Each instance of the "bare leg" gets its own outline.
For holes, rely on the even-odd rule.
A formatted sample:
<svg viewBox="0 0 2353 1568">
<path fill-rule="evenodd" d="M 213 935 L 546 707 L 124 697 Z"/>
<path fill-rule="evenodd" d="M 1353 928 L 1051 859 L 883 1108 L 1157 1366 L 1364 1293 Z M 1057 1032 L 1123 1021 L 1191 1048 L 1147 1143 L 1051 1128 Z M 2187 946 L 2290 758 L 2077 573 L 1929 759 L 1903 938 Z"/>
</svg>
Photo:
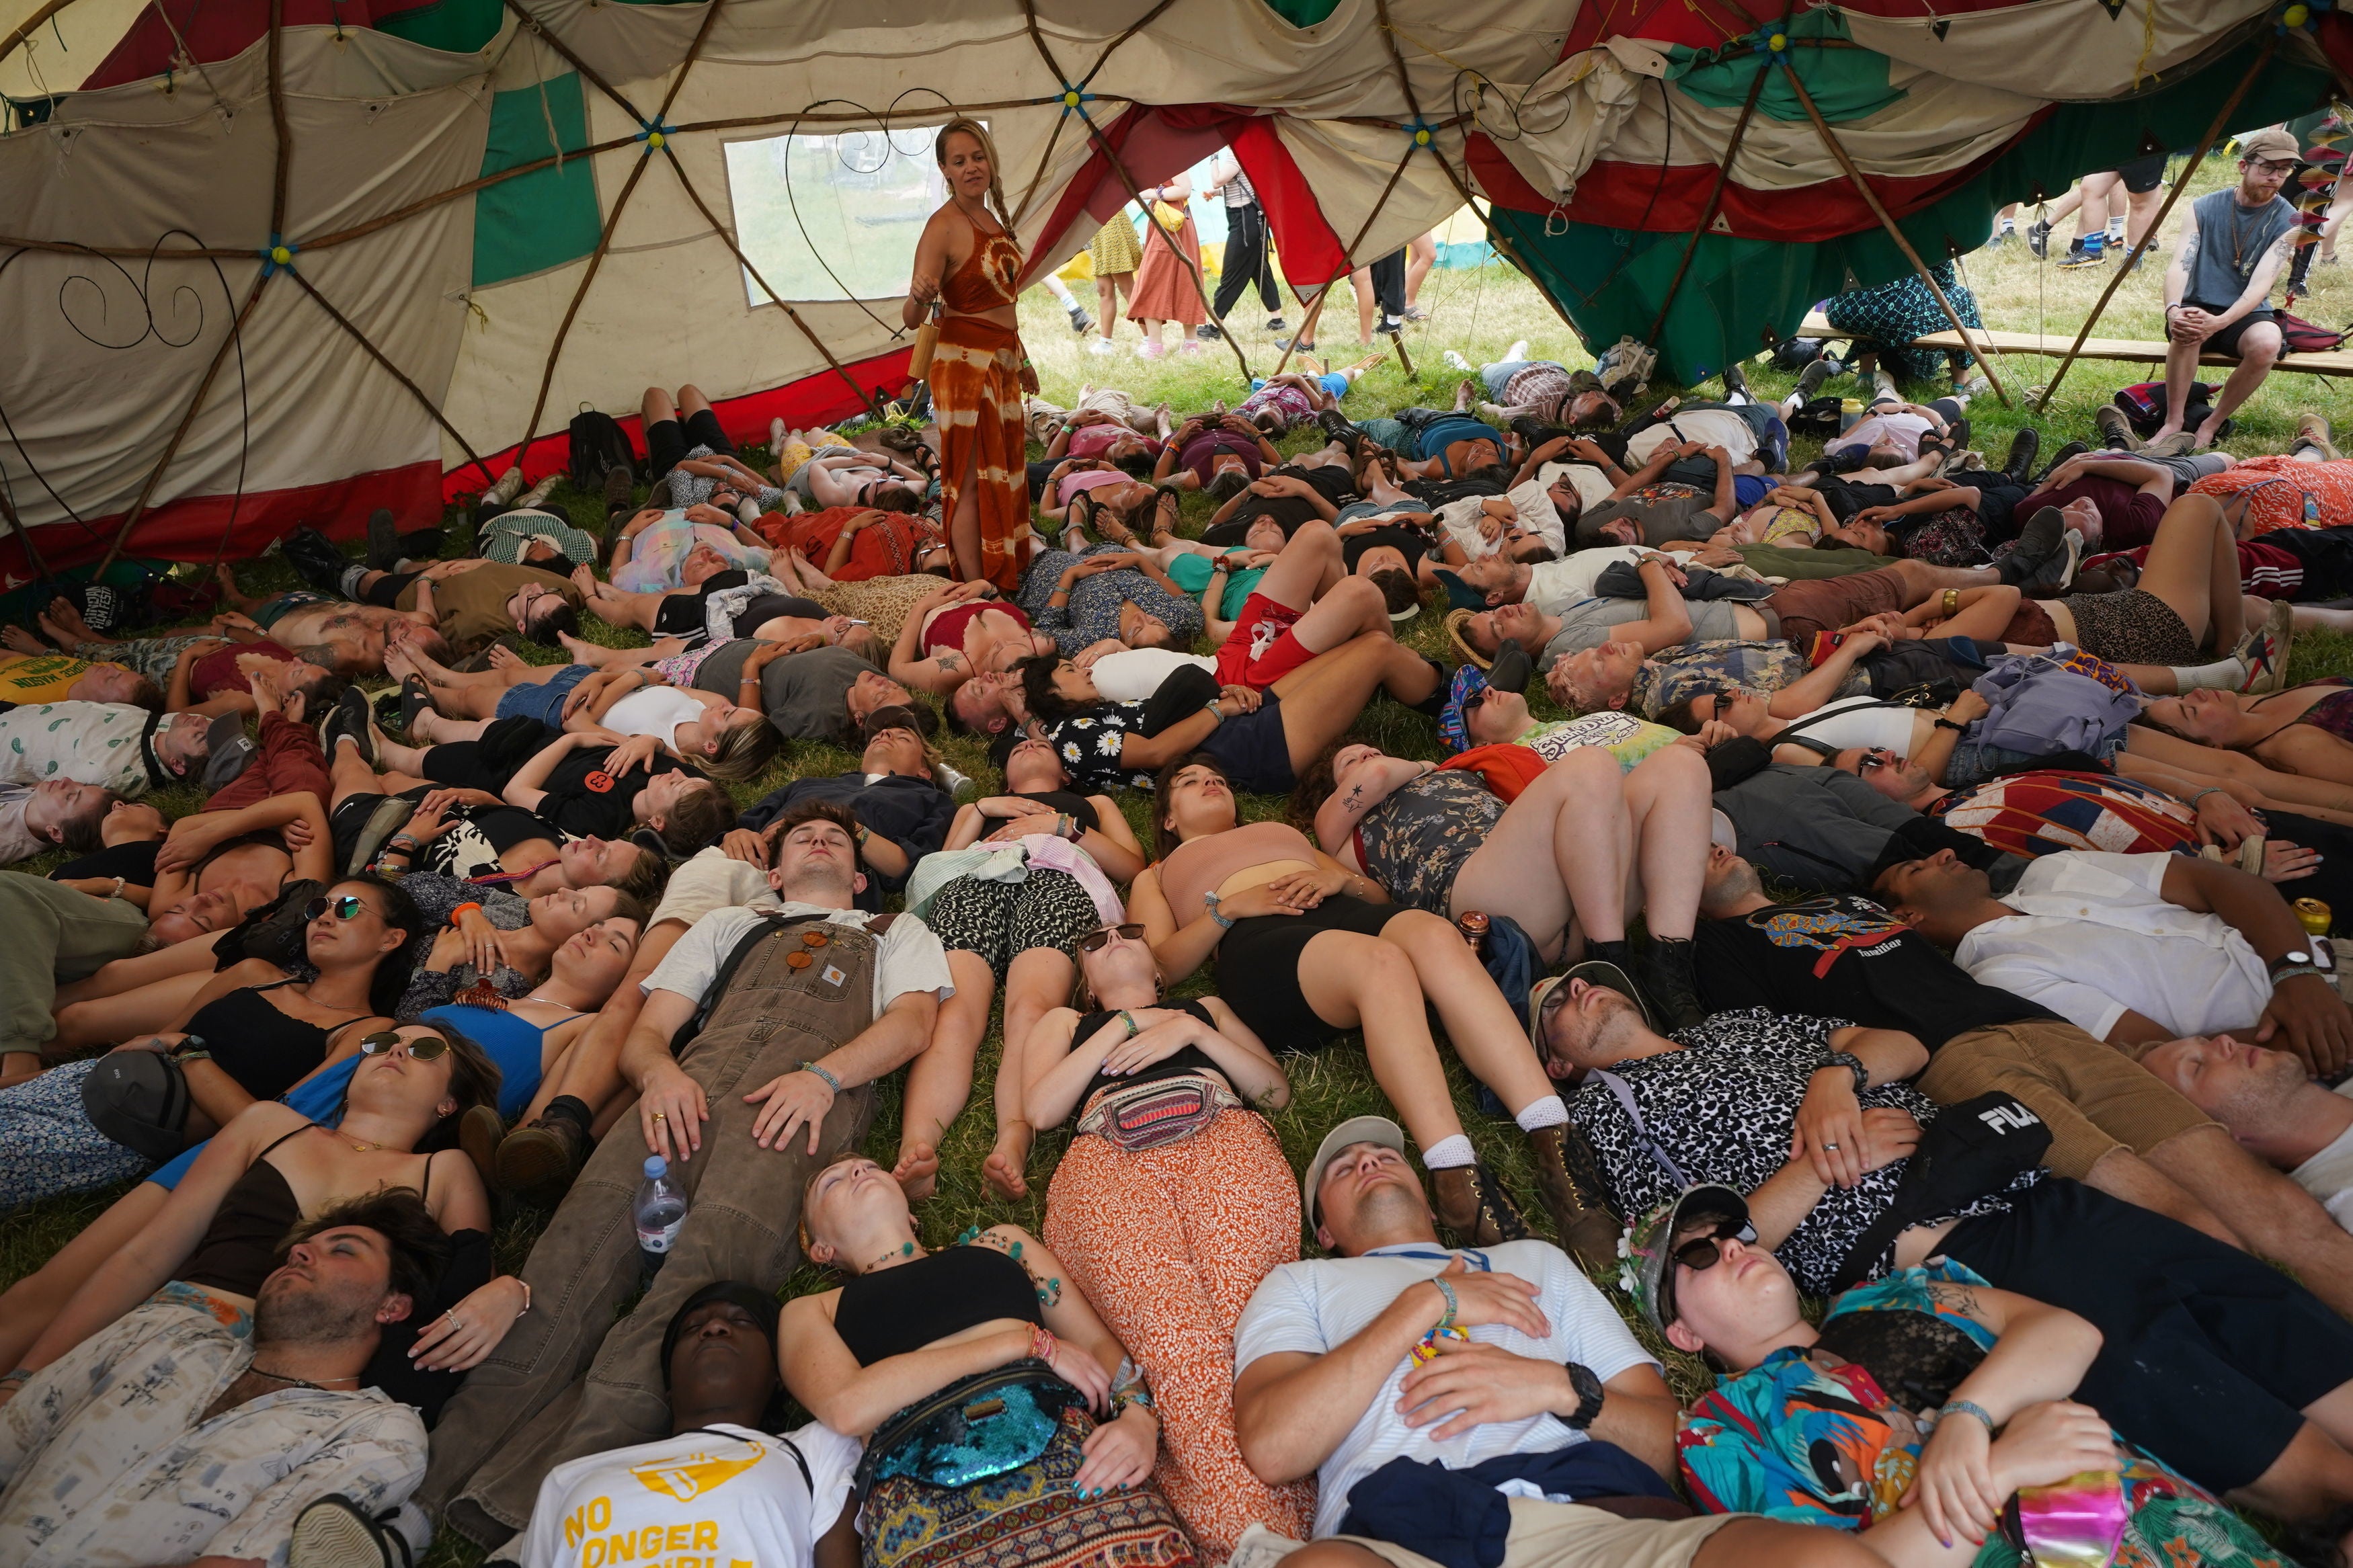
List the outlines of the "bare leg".
<svg viewBox="0 0 2353 1568">
<path fill-rule="evenodd" d="M 1625 892 L 1632 855 L 1632 826 L 1617 762 L 1605 752 L 1590 748 L 1573 751 L 1548 767 L 1510 806 L 1457 876 L 1451 893 L 1451 912 L 1474 910 L 1508 915 L 1526 931 L 1547 964 L 1558 960 L 1573 912 L 1589 939 L 1615 941 L 1624 938 Z"/>
<path fill-rule="evenodd" d="M 652 632 L 655 617 L 666 595 L 659 593 L 634 593 L 612 587 L 608 583 L 597 581 L 588 606 L 595 615 L 615 625 Z M 965 499 L 968 503 L 973 500 L 968 488 Z"/>
<path fill-rule="evenodd" d="M 1070 956 L 1057 948 L 1032 948 L 1016 954 L 1008 968 L 1004 1007 L 1004 1047 L 993 1090 L 997 1135 L 983 1167 L 984 1180 L 996 1191 L 1014 1199 L 1027 1194 L 1026 1166 L 1036 1131 L 1027 1120 L 1026 1092 L 1029 1075 L 1024 1047 L 1040 1017 L 1070 998 L 1076 971 Z"/>
<path fill-rule="evenodd" d="M 1358 268 L 1350 274 L 1350 280 L 1356 298 L 1359 321 L 1360 346 L 1368 346 L 1373 342 L 1372 329 L 1377 300 L 1368 268 Z"/>
<path fill-rule="evenodd" d="M 680 418 L 684 419 L 702 412 L 711 412 L 711 405 L 696 385 L 689 384 L 679 387 L 677 401 Z"/>
<path fill-rule="evenodd" d="M 1624 777 L 1623 785 L 1635 838 L 1634 883 L 1628 895 L 1628 909 L 1640 910 L 1651 938 L 1681 939 L 1694 934 L 1704 877 L 1712 809 L 1711 782 L 1704 760 L 1689 747 L 1677 745 L 1652 754 Z"/>
<path fill-rule="evenodd" d="M 1423 993 L 1413 962 L 1397 943 L 1353 931 L 1327 931 L 1315 935 L 1303 950 L 1299 966 L 1299 989 L 1312 1010 L 1328 1025 L 1363 1030 L 1368 1063 L 1376 1079 L 1418 1146 L 1425 1151 L 1463 1131 L 1428 1023 Z M 1520 1053 L 1541 1083 L 1542 1075 L 1522 1036 Z"/>
<path fill-rule="evenodd" d="M 2152 445 L 2181 431 L 2188 410 L 2189 387 L 2194 380 L 2202 344 L 2198 342 L 2181 342 L 2168 340 L 2166 365 L 2166 399 L 2164 421 L 2149 438 Z"/>
<path fill-rule="evenodd" d="M 648 388 L 641 398 L 641 420 L 648 426 L 667 420 L 677 420 L 680 416 L 680 409 L 667 390 L 657 386 Z"/>
<path fill-rule="evenodd" d="M 143 1182 L 119 1199 L 78 1233 L 37 1270 L 14 1283 L 0 1299 L 0 1361 L 15 1368 L 67 1302 L 102 1265 L 148 1227 L 169 1197 L 164 1187 Z"/>
<path fill-rule="evenodd" d="M 2216 646 L 2226 652 L 2243 633 L 2243 605 L 2235 544 L 2220 506 L 2211 498 L 2193 494 L 2179 497 L 2168 508 L 2152 540 L 2137 586 L 2164 601 L 2183 619 L 2194 642 L 2202 645 L 2211 632 Z"/>
<path fill-rule="evenodd" d="M 946 952 L 955 993 L 940 1008 L 930 1044 L 910 1064 L 905 1088 L 900 1154 L 893 1174 L 906 1188 L 911 1200 L 929 1196 L 936 1185 L 937 1150 L 947 1131 L 968 1101 L 978 1048 L 987 1030 L 996 981 L 990 965 L 976 952 L 959 949 Z"/>
<path fill-rule="evenodd" d="M 648 647 L 612 648 L 581 639 L 567 634 L 558 634 L 573 662 L 600 668 L 643 666 L 686 651 L 686 643 L 682 638 L 659 637 Z"/>
<path fill-rule="evenodd" d="M 330 752 L 329 763 L 331 786 L 333 797 L 330 807 L 339 805 L 352 795 L 360 794 L 381 795 L 388 793 L 374 768 L 361 758 L 355 743 L 340 736 Z"/>
<path fill-rule="evenodd" d="M 478 740 L 493 721 L 491 717 L 463 719 L 450 718 L 429 708 L 419 711 L 408 726 L 408 734 L 412 741 L 431 744 Z"/>
<path fill-rule="evenodd" d="M 1294 771 L 1303 773 L 1325 749 L 1344 735 L 1376 691 L 1386 686 L 1403 701 L 1418 701 L 1436 686 L 1437 676 L 1425 660 L 1385 636 L 1359 637 L 1309 662 L 1271 689 L 1282 700 L 1287 752 Z M 1422 689 L 1412 692 L 1410 683 L 1418 679 Z"/>
<path fill-rule="evenodd" d="M 44 1057 L 54 1060 L 111 1046 L 169 1027 L 191 1005 L 199 992 L 215 977 L 210 969 L 158 979 L 120 994 L 74 1002 L 59 1007 L 54 1015 L 58 1033 L 44 1049 Z"/>
<path fill-rule="evenodd" d="M 1428 911 L 1406 910 L 1384 926 L 1381 941 L 1398 946 L 1407 955 L 1419 977 L 1421 992 L 1437 1009 L 1455 1054 L 1473 1075 L 1493 1090 L 1514 1116 L 1534 1101 L 1558 1092 L 1529 1047 L 1525 1031 L 1451 921 Z"/>
<path fill-rule="evenodd" d="M 2301 1427 L 2287 1447 L 2255 1481 L 2224 1495 L 2227 1500 L 2286 1521 L 2316 1520 L 2327 1517 L 2353 1499 L 2353 1455 L 2315 1423 Z M 2346 1392 L 2341 1388 L 2316 1405 L 2328 1405 Z"/>
<path fill-rule="evenodd" d="M 2264 321 L 2245 328 L 2237 345 L 2239 362 L 2215 397 L 2211 416 L 2197 432 L 2197 444 L 2202 447 L 2213 444 L 2221 422 L 2247 400 L 2267 377 L 2284 348 L 2284 338 L 2277 324 Z"/>
</svg>

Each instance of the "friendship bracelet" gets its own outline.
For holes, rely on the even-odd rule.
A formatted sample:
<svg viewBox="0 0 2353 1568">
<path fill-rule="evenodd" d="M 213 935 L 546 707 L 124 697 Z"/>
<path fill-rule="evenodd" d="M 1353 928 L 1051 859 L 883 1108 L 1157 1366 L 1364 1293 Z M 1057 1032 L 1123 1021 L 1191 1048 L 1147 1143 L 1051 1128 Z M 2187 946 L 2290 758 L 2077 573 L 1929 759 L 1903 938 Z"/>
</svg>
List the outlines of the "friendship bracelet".
<svg viewBox="0 0 2353 1568">
<path fill-rule="evenodd" d="M 1967 1415 L 1982 1422 L 1990 1436 L 1997 1429 L 1998 1425 L 1985 1408 L 1974 1402 L 1963 1399 L 1953 1399 L 1945 1404 L 1938 1412 L 1939 1418 L 1957 1415 Z"/>
<path fill-rule="evenodd" d="M 811 1062 L 803 1064 L 799 1070 L 813 1074 L 828 1084 L 833 1092 L 838 1095 L 843 1092 L 843 1085 L 839 1079 L 818 1063 Z"/>
<path fill-rule="evenodd" d="M 1430 1281 L 1439 1289 L 1445 1302 L 1445 1310 L 1441 1318 L 1430 1332 L 1434 1335 L 1442 1335 L 1453 1327 L 1459 1310 L 1459 1301 L 1453 1288 L 1441 1277 L 1433 1276 Z"/>
<path fill-rule="evenodd" d="M 2194 793 L 2187 804 L 2194 810 L 2198 802 L 2207 795 L 2216 793 L 2225 793 L 2221 786 L 2208 786 Z"/>
</svg>

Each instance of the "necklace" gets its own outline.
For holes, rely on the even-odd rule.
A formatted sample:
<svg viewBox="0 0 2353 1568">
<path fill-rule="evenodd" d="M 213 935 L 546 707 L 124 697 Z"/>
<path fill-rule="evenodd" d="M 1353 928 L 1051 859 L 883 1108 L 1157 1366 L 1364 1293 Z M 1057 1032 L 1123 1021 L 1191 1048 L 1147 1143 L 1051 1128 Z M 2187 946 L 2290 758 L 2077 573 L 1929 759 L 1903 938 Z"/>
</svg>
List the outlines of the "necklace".
<svg viewBox="0 0 2353 1568">
<path fill-rule="evenodd" d="M 918 1251 L 916 1243 L 910 1241 L 887 1252 L 862 1268 L 861 1272 L 871 1272 L 888 1264 L 900 1260 L 915 1257 Z"/>
<path fill-rule="evenodd" d="M 329 1391 L 323 1384 L 289 1375 L 273 1373 L 256 1364 L 249 1364 L 247 1370 L 250 1373 L 287 1385 L 324 1392 Z M 357 1374 L 327 1380 L 331 1383 L 356 1384 L 359 1380 Z"/>
<path fill-rule="evenodd" d="M 360 1139 L 339 1129 L 329 1129 L 344 1141 L 357 1152 L 365 1152 L 378 1151 L 385 1147 L 382 1143 Z"/>
</svg>

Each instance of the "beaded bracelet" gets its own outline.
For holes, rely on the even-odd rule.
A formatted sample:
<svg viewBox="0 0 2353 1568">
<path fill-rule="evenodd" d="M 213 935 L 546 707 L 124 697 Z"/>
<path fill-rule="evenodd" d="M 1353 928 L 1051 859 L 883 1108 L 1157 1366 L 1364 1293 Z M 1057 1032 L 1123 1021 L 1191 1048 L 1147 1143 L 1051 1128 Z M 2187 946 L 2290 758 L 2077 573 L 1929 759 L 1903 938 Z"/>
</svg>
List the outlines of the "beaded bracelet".
<svg viewBox="0 0 2353 1568">
<path fill-rule="evenodd" d="M 1966 1415 L 1973 1417 L 1984 1424 L 1989 1436 L 1997 1430 L 1997 1423 L 1985 1408 L 1971 1401 L 1961 1399 L 1947 1400 L 1938 1412 L 1939 1418 L 1957 1415 Z"/>
<path fill-rule="evenodd" d="M 804 1063 L 800 1069 L 818 1077 L 838 1095 L 843 1092 L 843 1085 L 839 1079 L 818 1062 Z"/>
<path fill-rule="evenodd" d="M 1454 1325 L 1459 1310 L 1459 1301 L 1452 1286 L 1440 1277 L 1432 1277 L 1430 1281 L 1440 1291 L 1445 1302 L 1445 1312 L 1430 1332 L 1435 1335 L 1443 1335 Z"/>
</svg>

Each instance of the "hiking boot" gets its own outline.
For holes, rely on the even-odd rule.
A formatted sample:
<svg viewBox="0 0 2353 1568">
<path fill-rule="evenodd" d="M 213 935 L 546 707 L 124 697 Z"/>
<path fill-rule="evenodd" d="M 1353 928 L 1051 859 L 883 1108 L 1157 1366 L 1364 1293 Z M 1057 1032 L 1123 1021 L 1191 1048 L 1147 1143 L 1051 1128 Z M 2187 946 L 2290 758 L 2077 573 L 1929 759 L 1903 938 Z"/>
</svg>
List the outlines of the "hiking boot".
<svg viewBox="0 0 2353 1568">
<path fill-rule="evenodd" d="M 2083 534 L 2063 527 L 2063 514 L 2061 514 L 2061 530 L 2058 547 L 2036 567 L 2021 575 L 2015 584 L 2028 599 L 2055 598 L 2065 593 L 2073 583 L 2083 550 Z M 2037 512 L 2035 521 L 2057 512 L 2058 509 L 2047 507 Z"/>
<path fill-rule="evenodd" d="M 506 1131 L 505 1124 L 495 1105 L 477 1104 L 469 1108 L 460 1117 L 458 1131 L 459 1146 L 475 1167 L 486 1190 L 495 1190 L 496 1157 Z"/>
<path fill-rule="evenodd" d="M 299 525 L 280 540 L 280 551 L 289 563 L 309 587 L 339 600 L 347 596 L 343 586 L 343 574 L 353 563 L 319 531 L 308 525 Z"/>
<path fill-rule="evenodd" d="M 2144 449 L 2144 456 L 2180 457 L 2188 455 L 2196 448 L 2196 437 L 2194 432 L 2184 430 L 2148 442 Z"/>
<path fill-rule="evenodd" d="M 428 562 L 438 557 L 448 542 L 448 532 L 438 525 L 408 531 L 399 535 L 396 542 L 398 556 L 413 563 Z"/>
<path fill-rule="evenodd" d="M 569 1185 L 586 1163 L 590 1147 L 579 1124 L 564 1116 L 543 1115 L 505 1134 L 497 1145 L 492 1162 L 492 1178 L 495 1188 L 516 1193 Z"/>
<path fill-rule="evenodd" d="M 1797 379 L 1795 390 L 1800 400 L 1810 399 L 1826 381 L 1841 371 L 1841 363 L 1824 353 L 1801 368 Z"/>
<path fill-rule="evenodd" d="M 1360 460 L 1367 438 L 1360 428 L 1335 409 L 1326 409 L 1316 414 L 1316 423 L 1331 440 L 1340 442 L 1347 451 L 1352 460 Z"/>
<path fill-rule="evenodd" d="M 2127 416 L 2123 409 L 2111 403 L 2096 408 L 2094 415 L 2094 423 L 2103 437 L 2105 445 L 2108 449 L 2139 452 L 2147 446 L 2132 429 Z"/>
<path fill-rule="evenodd" d="M 2047 259 L 2047 247 L 2052 226 L 2048 222 L 2038 219 L 2031 222 L 2026 230 L 2026 239 L 2029 248 L 2038 260 Z"/>
<path fill-rule="evenodd" d="M 1697 996 L 1694 965 L 1694 945 L 1692 939 L 1670 939 L 1651 936 L 1641 956 L 1637 983 L 1643 995 L 1650 1001 L 1665 1033 L 1697 1026 L 1707 1016 Z"/>
<path fill-rule="evenodd" d="M 390 572 L 396 569 L 400 556 L 399 540 L 394 513 L 388 509 L 378 508 L 371 513 L 367 521 L 364 563 L 372 570 Z"/>
<path fill-rule="evenodd" d="M 1610 1207 L 1593 1152 L 1581 1131 L 1571 1123 L 1543 1128 L 1528 1134 L 1541 1199 L 1553 1222 L 1557 1244 L 1590 1273 L 1614 1268 L 1623 1226 Z"/>
<path fill-rule="evenodd" d="M 2046 482 L 2052 471 L 2073 458 L 2088 453 L 2091 449 L 2088 444 L 2080 440 L 2070 440 L 2051 456 L 2051 459 L 2044 467 L 2037 482 Z"/>
<path fill-rule="evenodd" d="M 627 466 L 616 465 L 607 470 L 604 480 L 603 496 L 608 516 L 631 508 L 634 490 L 634 477 Z"/>
<path fill-rule="evenodd" d="M 2064 531 L 2064 515 L 2058 508 L 2045 507 L 2038 510 L 2021 531 L 2010 551 L 1996 564 L 2000 582 L 2013 585 L 2038 572 L 2062 546 Z"/>
<path fill-rule="evenodd" d="M 1552 437 L 1552 428 L 1532 416 L 1519 416 L 1509 422 L 1509 431 L 1529 445 L 1531 448 Z"/>
<path fill-rule="evenodd" d="M 305 1507 L 293 1523 L 289 1548 L 290 1568 L 409 1568 L 412 1559 L 406 1537 L 364 1511 L 343 1493 L 330 1493 Z"/>
<path fill-rule="evenodd" d="M 1529 1238 L 1531 1232 L 1501 1183 L 1482 1162 L 1469 1165 L 1445 1168 L 1430 1173 L 1437 1221 L 1457 1238 L 1457 1246 L 1491 1247 L 1508 1241 Z"/>
<path fill-rule="evenodd" d="M 2291 447 L 2292 453 L 2297 447 L 2309 446 L 2319 451 L 2326 459 L 2337 460 L 2339 453 L 2333 444 L 2330 425 L 2325 416 L 2313 413 L 2306 413 L 2299 416 L 2296 426 L 2296 437 Z"/>
<path fill-rule="evenodd" d="M 2026 483 L 2040 448 L 2041 439 L 2039 432 L 2033 426 L 2023 426 L 2016 434 L 2003 468 L 2006 475 L 2018 483 Z"/>
<path fill-rule="evenodd" d="M 1727 363 L 1721 372 L 1720 378 L 1728 400 L 1735 393 L 1746 396 L 1747 389 L 1745 374 L 1737 363 Z"/>
</svg>

